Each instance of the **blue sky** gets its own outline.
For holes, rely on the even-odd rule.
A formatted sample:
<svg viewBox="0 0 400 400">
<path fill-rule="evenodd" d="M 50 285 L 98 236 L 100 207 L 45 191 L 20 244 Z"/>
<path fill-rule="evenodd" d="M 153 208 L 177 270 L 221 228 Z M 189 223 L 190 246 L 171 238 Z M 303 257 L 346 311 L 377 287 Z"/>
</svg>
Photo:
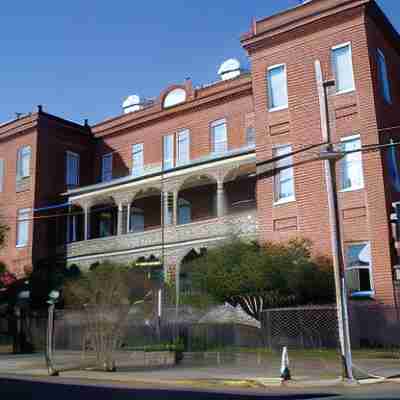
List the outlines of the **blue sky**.
<svg viewBox="0 0 400 400">
<path fill-rule="evenodd" d="M 128 94 L 139 94 L 145 97 L 155 97 L 169 84 L 182 82 L 186 77 L 191 77 L 196 85 L 216 80 L 218 65 L 227 58 L 237 57 L 246 65 L 246 56 L 239 43 L 240 34 L 248 31 L 252 16 L 261 18 L 297 4 L 298 0 L 286 0 L 220 1 L 210 0 L 130 1 L 74 0 L 62 1 L 46 0 L 36 1 L 24 0 L 19 2 L 3 1 L 0 18 L 0 47 L 1 51 L 0 84 L 0 121 L 12 119 L 16 112 L 28 112 L 33 110 L 37 104 L 43 104 L 48 112 L 79 122 L 86 118 L 92 123 L 120 114 L 122 101 Z M 379 0 L 378 2 L 391 19 L 396 28 L 400 31 L 400 2 L 396 0 Z"/>
</svg>

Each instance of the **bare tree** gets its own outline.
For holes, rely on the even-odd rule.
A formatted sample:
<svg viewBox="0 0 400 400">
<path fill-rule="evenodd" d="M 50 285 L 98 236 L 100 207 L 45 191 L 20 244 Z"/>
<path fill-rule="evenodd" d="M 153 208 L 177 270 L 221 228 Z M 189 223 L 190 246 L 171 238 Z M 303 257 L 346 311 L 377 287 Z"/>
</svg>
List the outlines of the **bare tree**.
<svg viewBox="0 0 400 400">
<path fill-rule="evenodd" d="M 64 297 L 67 305 L 81 308 L 85 319 L 85 328 L 82 343 L 84 355 L 87 351 L 95 353 L 97 366 L 107 371 L 115 371 L 115 363 L 114 358 L 115 352 L 120 346 L 125 333 L 126 319 L 131 305 L 137 298 L 131 291 L 129 285 L 129 269 L 125 266 L 107 262 L 100 264 L 95 268 L 78 278 L 67 282 L 64 287 Z"/>
</svg>

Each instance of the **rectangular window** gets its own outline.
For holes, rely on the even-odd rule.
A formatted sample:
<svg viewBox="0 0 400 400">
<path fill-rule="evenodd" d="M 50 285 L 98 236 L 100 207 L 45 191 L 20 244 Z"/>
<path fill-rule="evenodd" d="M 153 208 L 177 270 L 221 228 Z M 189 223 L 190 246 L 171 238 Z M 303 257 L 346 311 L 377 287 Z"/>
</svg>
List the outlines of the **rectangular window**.
<svg viewBox="0 0 400 400">
<path fill-rule="evenodd" d="M 275 167 L 278 168 L 288 167 L 278 172 L 274 177 L 275 195 L 275 203 L 292 201 L 295 199 L 294 186 L 294 174 L 293 167 L 289 167 L 293 162 L 292 156 L 288 156 L 276 162 Z M 292 152 L 292 147 L 289 145 L 283 145 L 285 146 L 280 146 L 274 149 L 274 157 L 282 156 L 288 154 Z"/>
<path fill-rule="evenodd" d="M 102 156 L 102 182 L 107 182 L 112 180 L 113 178 L 113 155 L 114 154 L 110 153 Z"/>
<path fill-rule="evenodd" d="M 267 79 L 268 83 L 269 111 L 283 109 L 288 107 L 288 100 L 287 79 L 286 66 L 282 64 L 282 65 L 273 66 L 268 68 L 268 75 Z"/>
<path fill-rule="evenodd" d="M 336 83 L 336 91 L 339 93 L 343 92 L 347 92 L 355 90 L 354 76 L 353 67 L 351 47 L 350 43 L 346 43 L 332 48 L 332 59 L 333 67 Z"/>
<path fill-rule="evenodd" d="M 348 153 L 341 161 L 341 190 L 353 190 L 362 189 L 364 186 L 363 172 L 362 161 L 362 155 L 361 151 Z M 361 142 L 359 136 L 350 137 L 342 139 L 342 150 L 346 152 L 361 149 Z"/>
<path fill-rule="evenodd" d="M 350 295 L 354 295 L 364 293 L 369 293 L 373 292 L 372 268 L 371 255 L 371 247 L 369 241 L 364 243 L 359 243 L 346 246 L 346 282 L 348 291 Z"/>
<path fill-rule="evenodd" d="M 390 104 L 392 103 L 390 85 L 388 73 L 387 66 L 384 54 L 383 53 L 380 49 L 377 50 L 378 72 L 379 80 L 381 93 L 387 103 Z"/>
<path fill-rule="evenodd" d="M 75 186 L 79 185 L 79 155 L 75 153 L 68 151 L 66 153 L 66 182 L 67 186 Z"/>
<path fill-rule="evenodd" d="M 249 147 L 252 147 L 256 145 L 256 132 L 254 127 L 248 127 L 246 130 L 246 142 Z"/>
<path fill-rule="evenodd" d="M 3 192 L 4 188 L 4 184 L 5 168 L 5 163 L 4 159 L 0 159 L 0 192 Z"/>
<path fill-rule="evenodd" d="M 184 130 L 177 133 L 177 140 L 176 138 L 177 146 L 177 164 L 182 165 L 187 164 L 190 160 L 190 131 L 188 130 Z"/>
<path fill-rule="evenodd" d="M 18 150 L 17 161 L 17 179 L 22 179 L 30 176 L 30 169 L 31 151 L 31 147 L 29 146 L 23 146 Z"/>
<path fill-rule="evenodd" d="M 78 215 L 69 215 L 67 218 L 67 243 L 72 243 L 77 241 L 77 223 Z"/>
<path fill-rule="evenodd" d="M 226 152 L 228 148 L 227 135 L 227 128 L 225 118 L 220 120 L 216 121 L 211 124 L 212 146 L 212 151 L 219 154 Z"/>
<path fill-rule="evenodd" d="M 163 137 L 163 169 L 165 170 L 172 169 L 174 166 L 174 135 L 168 135 Z"/>
<path fill-rule="evenodd" d="M 18 209 L 17 231 L 17 244 L 16 242 L 17 247 L 25 247 L 28 245 L 29 237 L 29 225 L 30 209 L 20 209 L 19 211 Z"/>
<path fill-rule="evenodd" d="M 143 143 L 138 143 L 140 144 L 134 144 L 132 147 L 132 175 L 135 176 L 139 176 L 143 174 L 144 162 L 143 147 Z"/>
</svg>

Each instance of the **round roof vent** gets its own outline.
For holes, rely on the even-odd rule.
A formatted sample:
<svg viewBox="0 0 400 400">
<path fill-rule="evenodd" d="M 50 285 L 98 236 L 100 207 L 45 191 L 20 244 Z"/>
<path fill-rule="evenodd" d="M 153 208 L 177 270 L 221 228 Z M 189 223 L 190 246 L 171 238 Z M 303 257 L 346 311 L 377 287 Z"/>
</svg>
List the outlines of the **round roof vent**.
<svg viewBox="0 0 400 400">
<path fill-rule="evenodd" d="M 222 80 L 226 80 L 234 78 L 240 75 L 241 71 L 241 65 L 239 61 L 239 60 L 233 58 L 227 60 L 222 63 L 218 71 L 218 73 L 220 76 Z"/>
<path fill-rule="evenodd" d="M 129 95 L 123 102 L 122 106 L 125 114 L 132 112 L 139 111 L 142 107 L 142 103 L 141 98 L 137 95 Z"/>
</svg>

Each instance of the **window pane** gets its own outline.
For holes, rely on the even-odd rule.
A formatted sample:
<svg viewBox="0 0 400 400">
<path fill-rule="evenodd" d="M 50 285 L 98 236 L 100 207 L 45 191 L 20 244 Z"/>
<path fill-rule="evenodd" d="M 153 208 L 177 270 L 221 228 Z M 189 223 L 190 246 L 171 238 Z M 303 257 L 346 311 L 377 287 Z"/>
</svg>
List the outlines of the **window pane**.
<svg viewBox="0 0 400 400">
<path fill-rule="evenodd" d="M 131 212 L 131 216 L 130 221 L 131 231 L 136 232 L 143 232 L 144 230 L 144 216 L 143 211 L 142 211 L 138 209 Z"/>
<path fill-rule="evenodd" d="M 364 186 L 362 163 L 362 157 L 361 152 L 356 152 L 345 155 L 341 162 L 341 189 L 358 189 Z M 342 142 L 342 149 L 345 151 L 351 151 L 356 150 L 361 148 L 361 142 L 359 138 L 350 140 Z"/>
<path fill-rule="evenodd" d="M 338 92 L 354 90 L 354 84 L 353 67 L 352 62 L 350 45 L 345 46 L 341 47 L 332 50 L 333 58 L 333 64 L 335 73 L 336 83 L 336 88 Z"/>
<path fill-rule="evenodd" d="M 294 177 L 293 168 L 287 168 L 277 173 L 274 178 L 275 184 L 275 201 L 277 201 L 294 197 Z M 291 146 L 282 146 L 274 149 L 274 155 L 275 157 L 287 154 L 292 152 Z M 279 168 L 292 165 L 292 156 L 290 156 L 276 162 L 275 167 Z"/>
<path fill-rule="evenodd" d="M 164 169 L 170 169 L 174 167 L 174 135 L 163 136 L 163 150 L 164 154 L 163 159 L 163 163 Z"/>
<path fill-rule="evenodd" d="M 178 224 L 186 224 L 191 222 L 191 203 L 183 199 L 180 199 L 178 205 Z"/>
<path fill-rule="evenodd" d="M 134 176 L 138 176 L 142 175 L 143 171 L 143 144 L 134 144 L 132 148 L 132 153 L 133 151 L 132 158 L 132 173 Z"/>
<path fill-rule="evenodd" d="M 190 159 L 190 134 L 188 130 L 186 130 L 178 133 L 177 138 L 177 162 L 182 165 L 183 164 L 187 163 Z"/>
<path fill-rule="evenodd" d="M 269 69 L 268 74 L 269 100 L 269 108 L 271 109 L 279 107 L 287 107 L 288 103 L 287 85 L 286 70 L 284 65 Z"/>
<path fill-rule="evenodd" d="M 212 135 L 213 147 L 213 151 L 217 153 L 222 153 L 227 151 L 227 133 L 226 124 L 224 121 L 223 123 L 213 126 L 212 127 Z"/>
<path fill-rule="evenodd" d="M 391 97 L 391 95 L 389 79 L 386 62 L 385 57 L 381 50 L 378 49 L 378 71 L 380 84 L 381 92 L 384 98 L 387 103 L 391 103 L 392 102 Z"/>
<path fill-rule="evenodd" d="M 256 132 L 254 127 L 248 127 L 246 131 L 246 141 L 248 146 L 252 146 L 256 144 Z"/>
<path fill-rule="evenodd" d="M 75 186 L 79 184 L 79 155 L 69 152 L 67 152 L 67 163 L 66 180 L 66 184 L 69 186 Z"/>
<path fill-rule="evenodd" d="M 30 165 L 31 151 L 30 146 L 24 146 L 18 150 L 17 157 L 17 178 L 22 178 L 31 176 L 30 175 Z"/>
<path fill-rule="evenodd" d="M 0 192 L 2 192 L 4 187 L 4 181 L 5 167 L 5 163 L 4 159 L 0 159 Z"/>
<path fill-rule="evenodd" d="M 112 173 L 113 161 L 113 157 L 112 153 L 110 154 L 104 155 L 102 158 L 102 181 L 104 182 L 111 181 L 113 177 Z"/>
<path fill-rule="evenodd" d="M 21 210 L 18 212 L 17 231 L 17 246 L 25 246 L 28 244 L 29 232 L 29 215 L 30 211 L 25 210 Z"/>
<path fill-rule="evenodd" d="M 350 294 L 362 291 L 372 291 L 371 257 L 371 250 L 370 243 L 362 243 L 358 244 L 353 244 L 346 247 L 346 281 L 348 290 Z"/>
</svg>

